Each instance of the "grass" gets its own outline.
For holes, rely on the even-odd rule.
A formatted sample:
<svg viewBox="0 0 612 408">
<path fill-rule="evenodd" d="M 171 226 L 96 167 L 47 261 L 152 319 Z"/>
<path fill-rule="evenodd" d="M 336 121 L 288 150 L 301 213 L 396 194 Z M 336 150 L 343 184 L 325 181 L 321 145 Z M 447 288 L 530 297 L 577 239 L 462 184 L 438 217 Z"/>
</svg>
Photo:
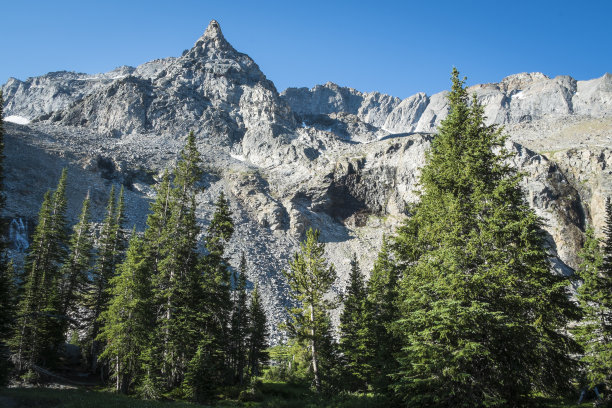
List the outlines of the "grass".
<svg viewBox="0 0 612 408">
<path fill-rule="evenodd" d="M 144 401 L 132 397 L 92 388 L 67 389 L 32 388 L 0 388 L 0 405 L 4 408 L 40 408 L 44 407 L 57 408 L 162 408 L 193 408 L 204 406 L 184 401 Z M 227 399 L 217 402 L 216 407 L 233 408 L 391 408 L 391 405 L 370 395 L 343 394 L 330 396 L 319 396 L 304 386 L 281 382 L 265 381 L 258 388 L 261 392 L 259 401 L 245 402 Z M 575 400 L 557 400 L 538 397 L 534 399 L 534 406 L 544 408 L 592 407 L 592 402 L 587 402 L 578 406 Z"/>
</svg>

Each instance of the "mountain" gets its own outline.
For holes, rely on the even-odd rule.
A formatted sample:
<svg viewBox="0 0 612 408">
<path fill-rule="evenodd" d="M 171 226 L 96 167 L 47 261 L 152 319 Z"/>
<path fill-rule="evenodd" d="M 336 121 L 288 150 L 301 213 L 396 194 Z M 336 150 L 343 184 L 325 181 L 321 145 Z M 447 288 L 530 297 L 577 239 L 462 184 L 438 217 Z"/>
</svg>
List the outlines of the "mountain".
<svg viewBox="0 0 612 408">
<path fill-rule="evenodd" d="M 235 50 L 225 39 L 217 22 L 211 21 L 201 38 L 180 57 L 155 60 L 136 67 L 121 67 L 104 74 L 91 75 L 58 71 L 23 81 L 12 78 L 1 87 L 5 98 L 8 203 L 4 216 L 10 218 L 15 254 L 24 248 L 23 239 L 31 230 L 45 190 L 55 185 L 62 167 L 69 167 L 69 206 L 73 220 L 86 193 L 90 191 L 95 216 L 100 219 L 111 182 L 127 186 L 127 221 L 142 231 L 154 185 L 163 169 L 173 165 L 189 131 L 194 131 L 205 165 L 205 191 L 198 196 L 198 217 L 206 225 L 220 190 L 229 196 L 237 227 L 228 252 L 235 266 L 243 250 L 249 264 L 249 281 L 259 281 L 273 326 L 283 318 L 287 287 L 281 272 L 308 227 L 320 228 L 329 259 L 335 264 L 342 279 L 334 289 L 339 291 L 348 276 L 350 257 L 356 251 L 364 270 L 370 269 L 384 233 L 390 234 L 406 215 L 406 205 L 417 200 L 419 170 L 438 124 L 447 114 L 446 92 L 429 96 L 422 93 L 403 99 L 375 92 L 367 93 L 329 83 L 311 88 L 289 88 L 280 94 L 250 57 Z M 584 82 L 565 76 L 549 78 L 540 73 L 522 74 L 506 77 L 499 83 L 472 86 L 470 90 L 484 104 L 489 123 L 503 125 L 510 136 L 507 147 L 515 152 L 514 164 L 526 174 L 524 186 L 530 204 L 543 219 L 558 272 L 569 273 L 577 264 L 576 253 L 581 246 L 586 223 L 602 228 L 604 198 L 612 194 L 612 74 Z"/>
</svg>

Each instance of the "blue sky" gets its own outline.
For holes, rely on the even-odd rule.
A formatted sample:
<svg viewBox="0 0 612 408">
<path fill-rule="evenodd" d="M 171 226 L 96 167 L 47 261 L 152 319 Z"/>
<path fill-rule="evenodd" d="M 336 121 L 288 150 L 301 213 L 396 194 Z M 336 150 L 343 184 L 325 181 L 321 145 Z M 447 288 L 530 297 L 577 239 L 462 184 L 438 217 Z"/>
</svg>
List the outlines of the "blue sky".
<svg viewBox="0 0 612 408">
<path fill-rule="evenodd" d="M 152 59 L 180 55 L 183 50 L 191 47 L 212 19 L 218 20 L 225 36 L 236 49 L 250 55 L 280 91 L 290 86 L 312 86 L 330 81 L 364 91 L 376 90 L 404 98 L 422 90 L 430 94 L 448 88 L 451 68 L 456 65 L 470 84 L 498 81 L 513 73 L 539 71 L 549 76 L 570 75 L 577 79 L 592 79 L 612 70 L 612 0 L 555 1 L 522 0 L 502 1 L 409 1 L 269 1 L 177 0 L 173 2 L 152 0 L 62 1 L 3 0 L 0 10 L 0 84 L 12 76 L 22 79 L 51 71 L 68 70 L 91 73 L 107 71 L 121 65 L 137 65 Z"/>
</svg>

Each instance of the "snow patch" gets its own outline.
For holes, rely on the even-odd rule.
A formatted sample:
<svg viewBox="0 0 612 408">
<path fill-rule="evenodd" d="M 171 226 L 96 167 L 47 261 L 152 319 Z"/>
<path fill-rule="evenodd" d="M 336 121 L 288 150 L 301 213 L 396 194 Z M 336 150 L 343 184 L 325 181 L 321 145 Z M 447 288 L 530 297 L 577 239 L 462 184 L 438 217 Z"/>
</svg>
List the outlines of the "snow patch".
<svg viewBox="0 0 612 408">
<path fill-rule="evenodd" d="M 520 100 L 525 98 L 524 93 L 523 95 L 523 91 L 519 91 L 519 92 L 513 95 L 512 94 L 512 98 L 515 98 Z"/>
<path fill-rule="evenodd" d="M 242 155 L 238 155 L 230 154 L 230 156 L 234 159 L 238 160 L 242 162 L 246 161 L 246 158 Z"/>
<path fill-rule="evenodd" d="M 4 118 L 4 121 L 9 122 L 10 122 L 22 125 L 26 125 L 30 123 L 30 119 L 21 116 L 15 115 L 11 115 L 9 116 Z"/>
</svg>

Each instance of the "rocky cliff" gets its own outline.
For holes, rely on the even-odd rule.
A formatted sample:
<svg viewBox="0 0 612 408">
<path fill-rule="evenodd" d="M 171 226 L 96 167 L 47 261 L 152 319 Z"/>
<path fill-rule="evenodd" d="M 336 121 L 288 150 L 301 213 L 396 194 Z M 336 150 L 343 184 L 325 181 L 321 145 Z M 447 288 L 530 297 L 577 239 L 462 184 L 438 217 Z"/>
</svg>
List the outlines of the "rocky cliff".
<svg viewBox="0 0 612 408">
<path fill-rule="evenodd" d="M 429 96 L 421 92 L 404 100 L 379 93 L 364 93 L 330 83 L 312 88 L 289 88 L 280 94 L 250 57 L 235 50 L 225 39 L 217 22 L 212 21 L 200 39 L 180 57 L 156 60 L 137 67 L 121 67 L 106 74 L 89 75 L 61 71 L 22 81 L 13 78 L 1 87 L 5 98 L 8 203 L 6 216 L 15 220 L 15 253 L 24 248 L 23 239 L 34 220 L 45 190 L 55 184 L 62 166 L 69 169 L 69 206 L 73 219 L 88 189 L 92 195 L 95 213 L 99 218 L 111 182 L 126 185 L 128 221 L 142 231 L 154 183 L 163 169 L 172 166 L 189 130 L 195 133 L 205 164 L 207 189 L 198 198 L 198 215 L 205 226 L 220 190 L 229 196 L 237 227 L 228 252 L 236 266 L 243 251 L 249 263 L 249 281 L 259 281 L 274 325 L 283 317 L 286 286 L 280 273 L 308 227 L 320 228 L 330 258 L 340 274 L 339 290 L 348 274 L 350 255 L 357 252 L 364 270 L 368 270 L 378 250 L 383 233 L 391 233 L 405 216 L 405 205 L 416 200 L 418 173 L 438 124 L 447 114 L 446 92 Z M 571 273 L 587 222 L 602 228 L 604 198 L 612 194 L 612 74 L 588 81 L 577 81 L 569 77 L 550 78 L 536 73 L 513 75 L 495 84 L 476 85 L 469 89 L 485 107 L 489 122 L 505 126 L 510 138 L 507 147 L 515 152 L 514 164 L 526 174 L 524 186 L 530 204 L 545 221 L 557 271 Z"/>
</svg>

